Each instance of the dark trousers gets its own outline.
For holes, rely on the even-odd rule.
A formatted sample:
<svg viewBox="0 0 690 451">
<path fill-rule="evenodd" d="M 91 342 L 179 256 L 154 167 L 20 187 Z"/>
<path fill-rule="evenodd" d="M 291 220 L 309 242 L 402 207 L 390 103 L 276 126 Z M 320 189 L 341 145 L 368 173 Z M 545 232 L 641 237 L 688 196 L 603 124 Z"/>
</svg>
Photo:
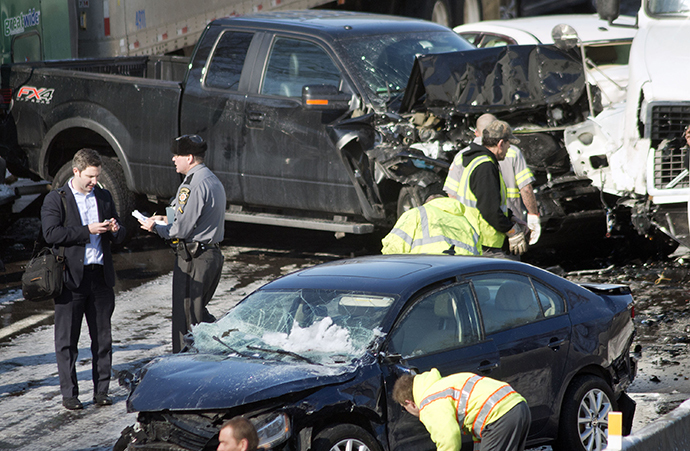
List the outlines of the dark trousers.
<svg viewBox="0 0 690 451">
<path fill-rule="evenodd" d="M 114 293 L 112 288 L 106 285 L 103 274 L 103 267 L 99 265 L 91 265 L 84 268 L 84 276 L 78 289 L 73 291 L 65 287 L 61 295 L 55 299 L 55 348 L 61 393 L 64 398 L 75 397 L 79 395 L 76 370 L 76 363 L 78 356 L 78 342 L 81 330 L 82 317 L 86 317 L 91 342 L 92 362 L 92 376 L 94 387 L 94 393 L 107 393 L 111 376 L 112 354 L 111 319 L 114 309 Z"/>
<path fill-rule="evenodd" d="M 213 248 L 204 251 L 199 256 L 186 262 L 180 255 L 176 259 L 173 275 L 172 333 L 173 353 L 179 353 L 184 347 L 184 335 L 190 331 L 192 325 L 202 322 L 215 322 L 215 317 L 209 313 L 206 307 L 215 292 L 219 282 L 224 259 L 219 248 Z"/>
<path fill-rule="evenodd" d="M 485 426 L 482 435 L 479 451 L 524 451 L 525 445 L 531 421 L 531 414 L 528 406 L 526 402 L 522 401 L 511 409 L 497 420 Z"/>
</svg>

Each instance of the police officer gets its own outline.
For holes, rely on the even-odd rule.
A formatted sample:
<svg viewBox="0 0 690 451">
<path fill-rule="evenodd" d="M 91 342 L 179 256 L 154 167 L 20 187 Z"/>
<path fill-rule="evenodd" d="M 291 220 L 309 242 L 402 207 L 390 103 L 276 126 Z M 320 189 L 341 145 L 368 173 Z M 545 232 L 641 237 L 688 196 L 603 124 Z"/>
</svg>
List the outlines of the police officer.
<svg viewBox="0 0 690 451">
<path fill-rule="evenodd" d="M 462 434 L 470 434 L 475 442 L 481 442 L 478 449 L 482 451 L 523 451 L 531 421 L 531 413 L 525 399 L 508 384 L 497 380 L 470 373 L 458 373 L 443 378 L 435 367 L 431 370 L 414 376 L 406 374 L 397 379 L 394 385 L 392 396 L 407 412 L 419 418 L 426 428 L 439 451 L 460 451 L 462 443 Z"/>
<path fill-rule="evenodd" d="M 171 239 L 177 250 L 177 255 L 173 275 L 172 337 L 174 354 L 184 349 L 184 335 L 191 330 L 191 326 L 200 322 L 212 322 L 216 319 L 205 309 L 216 289 L 219 282 L 223 263 L 223 258 L 219 246 L 224 236 L 224 217 L 226 206 L 226 197 L 223 185 L 204 163 L 204 158 L 207 144 L 199 135 L 183 135 L 174 140 L 171 148 L 177 172 L 185 176 L 183 183 L 179 187 L 176 196 L 169 207 L 167 216 L 156 215 L 140 222 L 143 229 L 156 233 L 165 239 Z"/>
</svg>

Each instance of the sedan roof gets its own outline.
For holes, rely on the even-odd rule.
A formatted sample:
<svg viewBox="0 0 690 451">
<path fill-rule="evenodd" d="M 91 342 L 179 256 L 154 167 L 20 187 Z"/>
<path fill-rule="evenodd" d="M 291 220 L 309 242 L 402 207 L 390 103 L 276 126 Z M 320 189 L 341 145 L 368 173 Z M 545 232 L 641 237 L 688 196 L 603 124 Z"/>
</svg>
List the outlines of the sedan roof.
<svg viewBox="0 0 690 451">
<path fill-rule="evenodd" d="M 467 273 L 491 270 L 498 270 L 528 272 L 547 277 L 552 274 L 527 264 L 510 260 L 475 257 L 428 255 L 380 255 L 341 260 L 305 269 L 274 280 L 261 289 L 282 289 L 311 288 L 347 290 L 396 295 L 407 295 L 436 282 Z"/>
<path fill-rule="evenodd" d="M 601 19 L 595 14 L 571 14 L 569 15 L 551 15 L 503 20 L 492 20 L 460 25 L 454 28 L 455 32 L 462 34 L 467 33 L 490 32 L 509 36 L 516 40 L 518 45 L 535 44 L 554 44 L 551 32 L 554 26 L 564 23 L 573 27 L 584 43 L 590 43 L 620 40 L 632 40 L 636 33 L 637 29 L 632 27 L 637 19 L 631 16 L 621 16 L 614 22 L 625 26 L 612 26 L 606 21 Z"/>
</svg>

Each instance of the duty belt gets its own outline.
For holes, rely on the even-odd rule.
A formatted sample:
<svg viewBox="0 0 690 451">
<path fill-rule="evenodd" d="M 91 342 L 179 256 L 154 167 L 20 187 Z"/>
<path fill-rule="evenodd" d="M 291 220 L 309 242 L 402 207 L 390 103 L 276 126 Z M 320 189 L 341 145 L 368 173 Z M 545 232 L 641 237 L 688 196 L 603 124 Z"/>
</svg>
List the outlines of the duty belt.
<svg viewBox="0 0 690 451">
<path fill-rule="evenodd" d="M 217 243 L 209 244 L 193 241 L 189 242 L 181 241 L 181 240 L 177 242 L 176 250 L 176 254 L 181 257 L 186 261 L 190 261 L 191 259 L 199 257 L 204 251 L 211 249 L 219 249 L 219 245 Z"/>
</svg>

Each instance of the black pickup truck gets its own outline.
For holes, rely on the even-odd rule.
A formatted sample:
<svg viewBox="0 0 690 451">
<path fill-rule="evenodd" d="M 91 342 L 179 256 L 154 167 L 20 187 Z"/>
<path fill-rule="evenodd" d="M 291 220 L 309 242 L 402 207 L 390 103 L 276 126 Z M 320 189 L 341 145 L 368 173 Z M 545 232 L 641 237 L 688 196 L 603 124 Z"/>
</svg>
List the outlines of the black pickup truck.
<svg viewBox="0 0 690 451">
<path fill-rule="evenodd" d="M 95 148 L 105 157 L 102 182 L 113 194 L 121 217 L 128 218 L 139 201 L 168 202 L 180 182 L 171 160 L 170 141 L 179 134 L 198 133 L 210 144 L 205 161 L 225 185 L 228 200 L 226 220 L 272 224 L 347 233 L 365 233 L 392 225 L 402 210 L 418 205 L 429 191 L 441 185 L 454 154 L 471 140 L 475 117 L 489 111 L 510 122 L 522 135 L 522 148 L 539 179 L 544 237 L 567 226 L 569 218 L 592 218 L 604 224 L 596 190 L 585 180 L 569 178 L 570 165 L 559 135 L 564 125 L 581 121 L 588 110 L 580 57 L 548 46 L 517 46 L 478 50 L 447 28 L 421 20 L 333 11 L 286 11 L 220 19 L 208 25 L 190 58 L 171 56 L 23 63 L 3 68 L 2 88 L 11 89 L 12 103 L 0 132 L 0 149 L 10 164 L 23 167 L 58 186 L 71 177 L 70 160 L 78 148 Z"/>
</svg>

